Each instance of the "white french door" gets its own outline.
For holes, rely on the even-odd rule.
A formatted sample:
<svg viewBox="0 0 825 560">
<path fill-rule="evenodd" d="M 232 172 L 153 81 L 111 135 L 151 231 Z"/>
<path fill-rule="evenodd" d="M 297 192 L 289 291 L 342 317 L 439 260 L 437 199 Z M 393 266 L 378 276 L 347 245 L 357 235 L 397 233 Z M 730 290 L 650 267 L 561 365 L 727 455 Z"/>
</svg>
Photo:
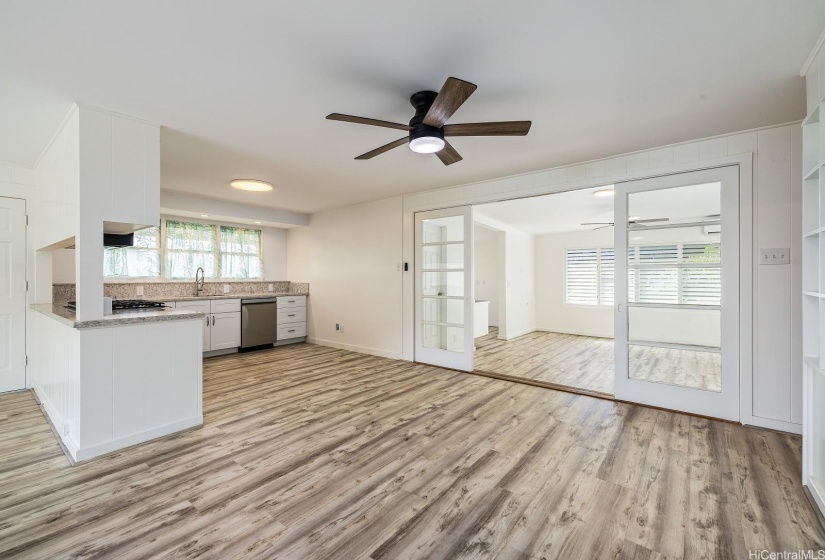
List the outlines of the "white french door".
<svg viewBox="0 0 825 560">
<path fill-rule="evenodd" d="M 415 361 L 472 372 L 473 366 L 473 210 L 471 206 L 415 213 Z"/>
<path fill-rule="evenodd" d="M 25 389 L 26 381 L 25 331 L 26 309 L 26 226 L 25 203 L 22 199 L 0 198 L 0 392 Z"/>
<path fill-rule="evenodd" d="M 615 395 L 616 399 L 735 421 L 739 420 L 739 181 L 737 165 L 615 184 Z"/>
</svg>

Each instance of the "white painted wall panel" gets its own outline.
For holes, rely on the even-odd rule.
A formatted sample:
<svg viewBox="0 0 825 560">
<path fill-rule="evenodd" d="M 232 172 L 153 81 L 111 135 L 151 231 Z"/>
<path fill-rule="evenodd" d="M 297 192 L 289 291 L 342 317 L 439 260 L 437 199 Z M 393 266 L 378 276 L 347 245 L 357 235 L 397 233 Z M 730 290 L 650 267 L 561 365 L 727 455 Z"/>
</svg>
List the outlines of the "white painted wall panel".
<svg viewBox="0 0 825 560">
<path fill-rule="evenodd" d="M 80 334 L 80 418 L 81 426 L 80 449 L 87 448 L 111 442 L 113 438 L 113 329 L 83 329 Z"/>
<path fill-rule="evenodd" d="M 147 343 L 147 332 L 153 325 L 134 325 L 112 329 L 113 346 L 112 359 L 112 438 L 117 439 L 139 433 L 145 429 L 145 421 L 144 416 L 146 357 L 151 351 Z"/>
<path fill-rule="evenodd" d="M 126 223 L 144 223 L 144 194 L 145 178 L 144 169 L 146 156 L 145 149 L 144 127 L 143 123 L 130 119 L 110 117 L 111 135 L 111 146 L 108 147 L 111 152 L 112 173 L 110 183 L 112 203 L 103 220 Z"/>
</svg>

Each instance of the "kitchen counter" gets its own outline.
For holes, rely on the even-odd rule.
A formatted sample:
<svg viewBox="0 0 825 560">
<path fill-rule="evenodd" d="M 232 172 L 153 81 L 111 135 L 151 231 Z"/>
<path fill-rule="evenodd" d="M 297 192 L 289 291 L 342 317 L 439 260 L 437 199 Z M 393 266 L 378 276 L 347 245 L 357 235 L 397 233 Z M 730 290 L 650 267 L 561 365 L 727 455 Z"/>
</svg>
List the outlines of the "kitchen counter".
<svg viewBox="0 0 825 560">
<path fill-rule="evenodd" d="M 43 304 L 32 304 L 31 308 L 70 327 L 79 329 L 108 327 L 133 324 L 194 319 L 203 319 L 206 315 L 200 312 L 186 310 L 164 309 L 122 310 L 98 319 L 82 321 L 77 321 L 75 311 L 66 308 L 64 303 L 45 303 Z"/>
<path fill-rule="evenodd" d="M 237 293 L 214 295 L 163 297 L 149 297 L 137 296 L 133 299 L 145 299 L 149 301 L 186 301 L 207 300 L 230 299 L 258 299 L 279 297 L 300 296 L 310 296 L 307 292 L 302 293 L 286 292 L 264 292 L 262 293 L 257 293 L 243 294 Z"/>
</svg>

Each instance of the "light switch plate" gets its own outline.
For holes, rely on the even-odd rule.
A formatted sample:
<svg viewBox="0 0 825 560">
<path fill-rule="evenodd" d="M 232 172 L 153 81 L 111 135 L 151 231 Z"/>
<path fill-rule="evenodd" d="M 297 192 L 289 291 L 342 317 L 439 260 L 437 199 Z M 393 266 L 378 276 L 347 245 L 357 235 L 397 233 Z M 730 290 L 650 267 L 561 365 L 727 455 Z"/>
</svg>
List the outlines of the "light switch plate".
<svg viewBox="0 0 825 560">
<path fill-rule="evenodd" d="M 790 264 L 790 248 L 773 248 L 771 249 L 760 249 L 759 256 L 759 265 L 773 265 Z"/>
</svg>

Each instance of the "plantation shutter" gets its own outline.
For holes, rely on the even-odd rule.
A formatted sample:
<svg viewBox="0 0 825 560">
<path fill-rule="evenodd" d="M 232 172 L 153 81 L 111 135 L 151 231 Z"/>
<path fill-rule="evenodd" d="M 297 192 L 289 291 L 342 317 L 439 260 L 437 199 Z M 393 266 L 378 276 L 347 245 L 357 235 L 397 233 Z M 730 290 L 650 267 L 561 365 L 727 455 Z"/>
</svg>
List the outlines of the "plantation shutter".
<svg viewBox="0 0 825 560">
<path fill-rule="evenodd" d="M 600 250 L 599 273 L 599 303 L 603 305 L 613 305 L 614 301 L 615 268 L 614 265 L 614 249 L 610 248 L 605 248 Z"/>
<path fill-rule="evenodd" d="M 598 254 L 596 249 L 568 249 L 566 253 L 565 299 L 566 303 L 584 305 L 596 305 L 598 301 Z"/>
<path fill-rule="evenodd" d="M 679 304 L 679 283 L 678 268 L 667 268 L 667 264 L 677 264 L 679 257 L 679 250 L 677 245 L 661 245 L 641 246 L 637 247 L 638 255 L 638 291 L 640 303 L 656 303 Z"/>
</svg>

